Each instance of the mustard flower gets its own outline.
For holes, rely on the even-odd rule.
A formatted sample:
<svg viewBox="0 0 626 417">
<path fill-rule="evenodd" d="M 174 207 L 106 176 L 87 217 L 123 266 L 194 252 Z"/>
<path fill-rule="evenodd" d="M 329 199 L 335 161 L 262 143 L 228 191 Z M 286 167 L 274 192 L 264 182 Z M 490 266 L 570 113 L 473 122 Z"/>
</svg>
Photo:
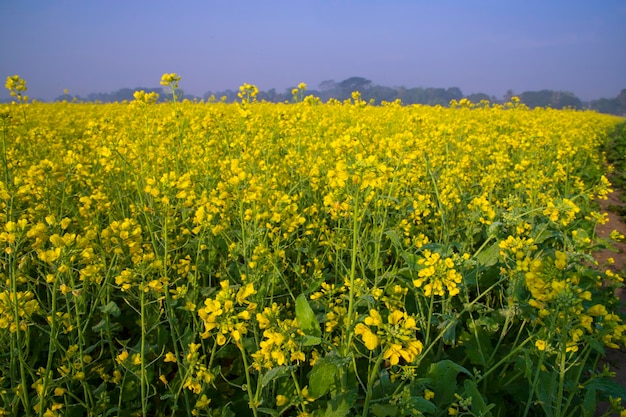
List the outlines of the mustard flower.
<svg viewBox="0 0 626 417">
<path fill-rule="evenodd" d="M 181 78 L 180 76 L 175 73 L 164 73 L 161 78 L 160 84 L 164 86 L 172 86 L 176 88 L 178 87 L 178 83 L 180 82 Z"/>
<path fill-rule="evenodd" d="M 450 296 L 454 296 L 460 293 L 460 289 L 457 285 L 462 283 L 462 276 L 455 268 L 455 264 L 451 257 L 443 259 L 439 253 L 425 250 L 424 257 L 418 260 L 418 264 L 423 268 L 418 271 L 418 278 L 412 281 L 416 288 L 423 288 L 425 296 L 437 295 L 438 296 L 444 296 L 448 292 Z"/>
<path fill-rule="evenodd" d="M 249 320 L 256 307 L 255 303 L 251 302 L 248 298 L 256 293 L 253 283 L 249 283 L 236 290 L 231 286 L 227 280 L 220 282 L 220 289 L 217 293 L 214 298 L 207 298 L 204 303 L 204 307 L 197 309 L 198 316 L 202 319 L 204 326 L 204 332 L 199 335 L 203 338 L 207 338 L 213 334 L 219 346 L 224 345 L 231 337 L 237 344 L 248 331 Z"/>
<path fill-rule="evenodd" d="M 375 309 L 371 309 L 368 316 L 360 323 L 355 326 L 354 333 L 360 337 L 368 350 L 372 351 L 381 346 L 383 358 L 388 360 L 391 365 L 397 365 L 402 358 L 408 363 L 413 362 L 418 355 L 423 351 L 423 343 L 415 338 L 417 327 L 415 318 L 405 312 L 398 310 L 389 311 L 385 321 L 380 313 Z"/>
</svg>

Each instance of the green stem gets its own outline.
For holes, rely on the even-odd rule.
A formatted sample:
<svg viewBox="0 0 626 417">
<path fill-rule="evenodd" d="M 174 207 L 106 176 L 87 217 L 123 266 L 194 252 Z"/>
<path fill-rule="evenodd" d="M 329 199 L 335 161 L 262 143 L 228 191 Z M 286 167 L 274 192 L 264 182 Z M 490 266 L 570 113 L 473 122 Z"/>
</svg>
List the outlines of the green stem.
<svg viewBox="0 0 626 417">
<path fill-rule="evenodd" d="M 448 230 L 445 210 L 441 200 L 437 184 L 437 182 L 431 169 L 430 162 L 425 152 L 423 156 L 425 162 L 426 168 L 431 180 L 437 201 L 438 206 L 442 224 L 442 234 L 439 240 L 445 244 L 447 244 L 449 235 Z"/>
<path fill-rule="evenodd" d="M 57 293 L 59 290 L 59 276 L 55 277 L 52 291 L 51 308 L 51 314 L 50 312 L 51 319 L 49 336 L 51 344 L 56 342 L 57 335 L 57 317 L 56 313 L 57 309 L 56 305 L 57 303 Z M 41 397 L 40 399 L 39 416 L 42 417 L 45 411 L 46 395 L 50 378 L 52 371 L 52 364 L 55 350 L 50 346 L 48 353 L 46 364 Z"/>
<path fill-rule="evenodd" d="M 9 178 L 8 159 L 7 155 L 6 136 L 6 122 L 3 117 L 2 130 L 2 143 L 3 147 L 2 152 L 4 172 L 4 177 L 5 177 L 4 181 L 7 188 L 9 187 Z"/>
<path fill-rule="evenodd" d="M 482 381 L 486 378 L 497 369 L 501 365 L 506 362 L 531 340 L 535 337 L 531 336 L 524 340 L 512 350 L 504 357 L 493 366 L 486 372 L 481 375 L 476 381 L 477 384 Z"/>
<path fill-rule="evenodd" d="M 237 345 L 241 353 L 244 366 L 246 381 L 246 390 L 248 394 L 249 400 L 249 407 L 252 409 L 254 417 L 258 417 L 256 397 L 253 394 L 251 382 L 250 372 L 246 352 L 241 342 L 236 342 Z"/>
<path fill-rule="evenodd" d="M 435 337 L 431 343 L 425 343 L 426 348 L 422 352 L 418 360 L 418 366 L 421 361 L 433 348 L 436 342 L 438 342 L 444 335 L 452 326 L 456 325 L 456 321 L 451 320 L 446 327 L 442 329 L 442 331 L 438 333 L 437 337 Z M 490 292 L 490 290 L 500 285 L 506 278 L 506 276 L 493 284 L 485 291 L 480 294 L 470 302 L 465 305 L 463 309 L 459 314 L 460 317 L 467 311 L 471 308 Z"/>
<path fill-rule="evenodd" d="M 529 395 L 527 400 L 525 409 L 523 415 L 523 417 L 527 416 L 530 409 L 532 403 L 532 399 L 538 383 L 539 376 L 543 363 L 545 354 L 545 350 L 541 352 L 539 362 L 537 365 L 531 388 L 529 390 Z"/>
<path fill-rule="evenodd" d="M 579 382 L 585 367 L 582 365 L 586 364 L 592 351 L 588 346 L 585 350 L 584 359 L 582 360 L 577 373 L 575 381 L 575 386 L 578 387 L 580 386 Z M 567 410 L 569 407 L 575 396 L 578 391 L 574 389 L 572 389 L 567 399 L 563 413 L 565 415 Z M 595 366 L 592 368 L 595 369 Z"/>
<path fill-rule="evenodd" d="M 147 416 L 147 401 L 146 384 L 147 382 L 145 364 L 145 353 L 146 333 L 145 310 L 145 293 L 144 288 L 145 282 L 145 278 L 142 274 L 142 283 L 139 288 L 140 294 L 140 321 L 141 333 L 140 362 L 141 360 L 140 369 L 140 381 L 141 399 L 142 415 Z"/>
<path fill-rule="evenodd" d="M 556 417 L 562 417 L 561 409 L 562 410 L 564 390 L 565 379 L 566 369 L 565 370 L 566 362 L 566 356 L 567 346 L 566 335 L 562 338 L 565 339 L 561 344 L 560 360 L 559 365 L 559 383 L 557 396 L 556 400 L 557 402 L 556 413 Z"/>
<path fill-rule="evenodd" d="M 22 345 L 22 336 L 20 326 L 20 320 L 17 285 L 17 273 L 15 269 L 15 262 L 12 258 L 10 261 L 10 270 L 11 290 L 13 297 L 13 311 L 15 327 L 15 338 L 11 338 L 13 352 L 17 351 L 20 376 L 20 382 L 18 386 L 18 394 L 21 398 L 26 416 L 31 416 L 31 410 L 28 392 L 28 381 L 26 373 L 26 367 L 24 355 L 24 351 Z"/>
<path fill-rule="evenodd" d="M 346 333 L 347 331 L 346 343 L 344 347 L 344 354 L 346 357 L 351 345 L 353 334 L 354 313 L 355 295 L 355 288 L 356 270 L 358 246 L 358 212 L 359 194 L 357 190 L 353 206 L 352 231 L 351 266 L 350 264 L 349 281 L 350 283 L 348 308 L 346 320 Z"/>
<path fill-rule="evenodd" d="M 76 288 L 76 284 L 74 279 L 74 275 L 70 273 L 69 275 L 70 279 L 70 285 L 72 289 L 72 295 L 74 298 L 73 308 L 76 330 L 78 338 L 78 342 L 80 359 L 80 372 L 84 373 L 86 368 L 84 360 L 85 355 L 84 351 L 85 341 L 83 330 L 81 325 L 83 318 L 86 326 L 89 322 L 88 318 L 84 318 L 81 310 L 84 308 L 84 303 L 78 297 L 82 297 L 82 291 L 78 291 L 76 295 L 73 293 Z M 92 392 L 84 377 L 81 381 L 85 403 L 90 405 L 92 402 Z M 72 311 L 72 306 L 70 306 L 68 301 L 68 311 Z"/>
<path fill-rule="evenodd" d="M 302 392 L 300 386 L 296 377 L 293 371 L 291 371 L 291 376 L 299 396 L 302 400 L 301 404 L 303 414 L 307 416 L 306 408 L 304 404 L 304 399 L 302 396 Z"/>
<path fill-rule="evenodd" d="M 374 382 L 381 364 L 383 360 L 383 356 L 381 353 L 378 357 L 374 366 L 370 370 L 367 386 L 366 395 L 363 408 L 362 417 L 367 417 L 373 389 L 372 388 Z"/>
</svg>

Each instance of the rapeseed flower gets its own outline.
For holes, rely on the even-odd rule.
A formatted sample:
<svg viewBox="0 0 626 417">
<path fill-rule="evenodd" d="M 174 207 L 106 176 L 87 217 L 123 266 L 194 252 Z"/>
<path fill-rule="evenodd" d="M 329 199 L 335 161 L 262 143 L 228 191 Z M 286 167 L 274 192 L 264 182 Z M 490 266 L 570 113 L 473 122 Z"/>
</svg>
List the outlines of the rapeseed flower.
<svg viewBox="0 0 626 417">
<path fill-rule="evenodd" d="M 447 292 L 451 297 L 459 294 L 460 288 L 457 286 L 462 283 L 463 276 L 456 270 L 454 262 L 452 258 L 441 258 L 440 254 L 429 250 L 425 250 L 422 258 L 417 261 L 421 268 L 418 272 L 418 278 L 413 280 L 413 285 L 417 288 L 423 288 L 425 296 L 430 297 L 431 295 L 444 296 Z"/>
<path fill-rule="evenodd" d="M 216 338 L 218 345 L 224 345 L 231 337 L 236 343 L 240 343 L 241 338 L 247 334 L 250 320 L 251 314 L 256 308 L 256 304 L 247 299 L 256 293 L 253 283 L 249 283 L 236 290 L 230 286 L 229 281 L 221 281 L 219 290 L 214 298 L 207 298 L 204 303 L 204 306 L 197 310 L 198 315 L 203 322 L 204 326 L 204 331 L 199 335 L 205 339 L 212 335 Z"/>
<path fill-rule="evenodd" d="M 355 326 L 354 333 L 360 336 L 367 349 L 371 351 L 381 347 L 383 358 L 389 361 L 390 365 L 397 365 L 402 359 L 411 364 L 415 359 L 423 350 L 423 346 L 422 342 L 416 339 L 417 325 L 415 318 L 405 312 L 398 310 L 389 311 L 385 321 L 381 315 L 377 310 L 371 309 L 368 316 L 360 323 Z"/>
</svg>

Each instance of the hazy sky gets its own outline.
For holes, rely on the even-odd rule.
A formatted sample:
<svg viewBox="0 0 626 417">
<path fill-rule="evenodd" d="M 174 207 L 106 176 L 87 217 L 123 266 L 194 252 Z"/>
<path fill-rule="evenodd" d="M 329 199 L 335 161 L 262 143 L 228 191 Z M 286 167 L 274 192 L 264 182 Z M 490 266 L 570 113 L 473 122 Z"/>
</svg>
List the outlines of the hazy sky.
<svg viewBox="0 0 626 417">
<path fill-rule="evenodd" d="M 244 82 L 255 84 L 261 89 L 275 88 L 279 91 L 305 81 L 313 90 L 324 80 L 340 81 L 351 76 L 363 76 L 378 85 L 416 87 L 459 87 L 466 94 L 481 92 L 500 97 L 510 88 L 516 93 L 545 89 L 571 91 L 584 100 L 616 96 L 626 85 L 626 0 L 527 0 L 523 1 L 479 0 L 332 1 L 214 0 L 0 0 L 0 77 L 18 74 L 27 80 L 30 96 L 45 99 L 56 98 L 68 87 L 70 93 L 85 96 L 91 92 L 109 92 L 126 87 L 157 87 L 163 72 L 175 72 L 182 76 L 181 86 L 186 92 L 200 96 L 210 90 L 235 89 Z"/>
</svg>

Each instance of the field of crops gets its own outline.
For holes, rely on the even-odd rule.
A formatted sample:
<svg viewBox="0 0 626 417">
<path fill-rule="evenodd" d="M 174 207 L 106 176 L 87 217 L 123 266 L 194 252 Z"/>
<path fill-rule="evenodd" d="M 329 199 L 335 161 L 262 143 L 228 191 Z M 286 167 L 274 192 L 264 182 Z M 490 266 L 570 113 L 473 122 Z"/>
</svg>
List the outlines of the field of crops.
<svg viewBox="0 0 626 417">
<path fill-rule="evenodd" d="M 605 221 L 596 204 L 610 189 L 602 147 L 623 120 L 598 113 L 526 108 L 514 99 L 504 106 L 453 102 L 451 108 L 364 103 L 356 92 L 351 101 L 322 103 L 304 95 L 304 84 L 294 91 L 293 104 L 256 103 L 254 86 L 242 85 L 239 104 L 171 101 L 156 105 L 154 95 L 137 93 L 132 103 L 29 103 L 19 78 L 6 83 L 17 103 L 0 106 L 0 276 L 0 415 L 51 416 L 391 416 L 592 416 L 598 401 L 612 399 L 613 412 L 620 414 L 626 394 L 599 362 L 604 351 L 625 346 L 626 328 L 613 292 L 623 279 L 592 259 L 592 249 L 608 244 L 595 236 L 595 226 Z M 161 82 L 174 94 L 180 77 L 167 73 Z"/>
</svg>

